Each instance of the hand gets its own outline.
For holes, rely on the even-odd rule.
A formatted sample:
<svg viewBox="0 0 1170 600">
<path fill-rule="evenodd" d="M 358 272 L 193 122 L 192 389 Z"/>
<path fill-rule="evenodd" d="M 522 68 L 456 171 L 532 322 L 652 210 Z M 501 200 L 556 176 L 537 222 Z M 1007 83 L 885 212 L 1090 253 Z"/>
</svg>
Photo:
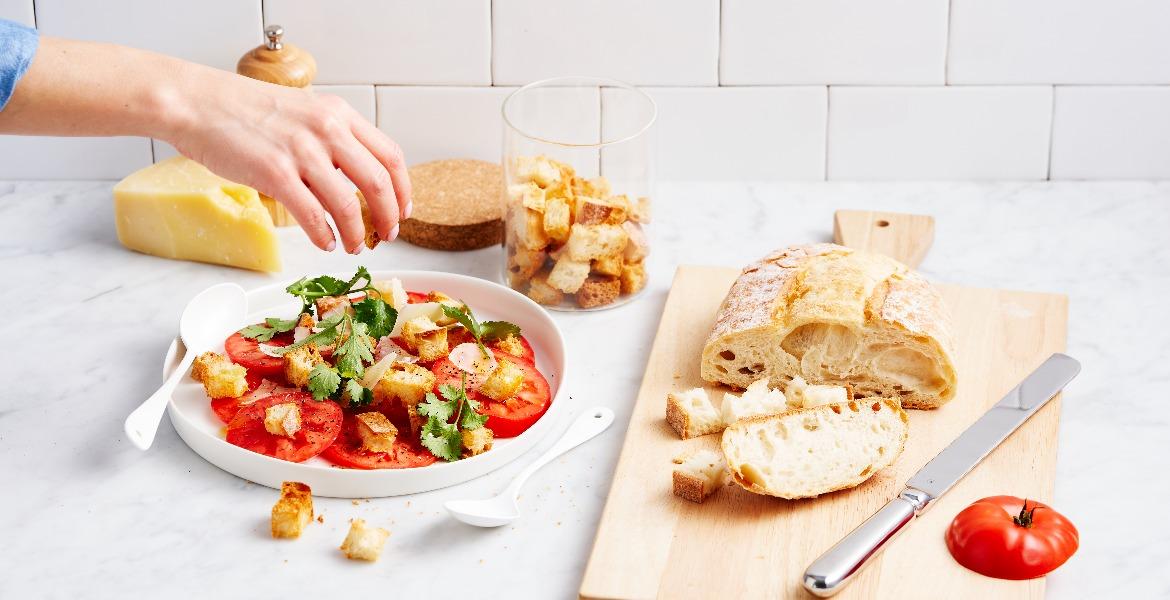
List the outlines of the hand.
<svg viewBox="0 0 1170 600">
<path fill-rule="evenodd" d="M 265 83 L 229 73 L 193 67 L 195 83 L 181 86 L 167 104 L 171 117 L 163 138 L 182 153 L 225 178 L 250 186 L 284 204 L 316 246 L 328 251 L 335 249 L 334 236 L 324 214 L 330 213 L 348 253 L 359 254 L 366 234 L 359 202 L 345 178 L 353 182 L 366 198 L 375 230 L 381 239 L 392 240 L 397 237 L 400 219 L 408 218 L 411 211 L 411 186 L 400 147 L 339 97 Z"/>
</svg>

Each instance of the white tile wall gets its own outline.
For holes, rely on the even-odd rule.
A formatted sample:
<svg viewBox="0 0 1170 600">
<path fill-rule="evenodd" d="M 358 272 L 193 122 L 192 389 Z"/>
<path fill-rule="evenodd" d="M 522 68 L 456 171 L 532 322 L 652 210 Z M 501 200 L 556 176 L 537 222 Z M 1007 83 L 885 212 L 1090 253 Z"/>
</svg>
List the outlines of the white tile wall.
<svg viewBox="0 0 1170 600">
<path fill-rule="evenodd" d="M 663 180 L 713 180 L 726 179 L 777 180 L 824 180 L 824 155 L 827 97 L 826 87 L 821 86 L 801 87 L 751 87 L 716 89 L 672 88 L 651 88 L 647 90 L 657 105 L 657 177 Z M 603 92 L 603 111 L 608 109 Z"/>
<path fill-rule="evenodd" d="M 33 0 L 0 0 L 0 19 L 12 20 L 28 26 L 34 26 L 34 13 Z"/>
<path fill-rule="evenodd" d="M 318 83 L 351 83 L 454 85 L 491 85 L 491 6 L 489 0 L 329 0 L 264 0 L 265 21 L 283 26 L 289 41 L 310 51 L 318 63 Z"/>
<path fill-rule="evenodd" d="M 948 83 L 965 84 L 1030 83 L 1170 83 L 1170 2 L 1161 0 L 953 0 L 948 75 Z"/>
<path fill-rule="evenodd" d="M 80 138 L 0 136 L 0 179 L 119 179 L 138 169 L 150 165 L 152 160 L 150 139 L 127 137 L 105 138 Z"/>
<path fill-rule="evenodd" d="M 1170 179 L 1170 93 L 1170 87 L 1070 87 L 1058 86 L 1056 90 L 1052 139 L 1051 177 L 1062 179 Z"/>
<path fill-rule="evenodd" d="M 417 87 L 378 86 L 376 90 L 378 116 L 377 125 L 402 147 L 408 163 L 412 165 L 442 158 L 470 158 L 495 161 L 500 159 L 502 146 L 502 128 L 500 111 L 503 100 L 513 90 L 506 88 Z"/>
<path fill-rule="evenodd" d="M 722 0 L 722 19 L 720 79 L 723 85 L 795 84 L 943 84 L 945 77 L 948 0 L 869 0 L 862 2 L 851 0 Z"/>
<path fill-rule="evenodd" d="M 48 35 L 95 41 L 112 42 L 155 51 L 223 69 L 234 71 L 238 59 L 247 51 L 263 42 L 260 3 L 235 0 L 201 0 L 197 2 L 118 0 L 37 0 L 35 6 L 37 24 L 40 31 Z"/>
<path fill-rule="evenodd" d="M 623 0 L 493 0 L 493 72 L 496 85 L 519 85 L 558 75 L 586 75 L 610 77 L 640 85 L 716 85 L 719 36 L 719 0 L 641 0 L 634 2 Z"/>
<path fill-rule="evenodd" d="M 1052 88 L 1039 86 L 1011 87 L 894 88 L 836 87 L 829 89 L 828 175 L 830 179 L 869 180 L 908 179 L 986 179 L 1039 180 L 1047 177 L 1049 133 L 1051 120 Z"/>
</svg>

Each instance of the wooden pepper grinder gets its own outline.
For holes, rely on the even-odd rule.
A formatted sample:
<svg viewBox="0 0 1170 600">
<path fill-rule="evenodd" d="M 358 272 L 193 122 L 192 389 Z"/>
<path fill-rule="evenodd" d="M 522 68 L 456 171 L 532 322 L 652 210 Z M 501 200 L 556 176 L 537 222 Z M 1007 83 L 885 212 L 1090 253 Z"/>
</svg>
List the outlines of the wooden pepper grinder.
<svg viewBox="0 0 1170 600">
<path fill-rule="evenodd" d="M 270 25 L 264 28 L 266 43 L 251 50 L 238 61 L 237 73 L 246 77 L 281 85 L 309 90 L 317 71 L 316 63 L 311 54 L 294 45 L 282 41 L 284 31 L 280 25 Z M 269 197 L 261 194 L 261 200 L 271 214 L 274 225 L 279 227 L 296 225 L 296 221 L 280 203 Z"/>
</svg>

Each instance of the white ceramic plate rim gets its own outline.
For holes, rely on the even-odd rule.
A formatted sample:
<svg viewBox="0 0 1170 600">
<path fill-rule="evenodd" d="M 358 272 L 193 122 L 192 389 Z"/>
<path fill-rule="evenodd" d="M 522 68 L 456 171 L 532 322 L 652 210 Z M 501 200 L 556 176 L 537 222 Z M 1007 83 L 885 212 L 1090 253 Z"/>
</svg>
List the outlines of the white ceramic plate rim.
<svg viewBox="0 0 1170 600">
<path fill-rule="evenodd" d="M 463 275 L 428 271 L 377 270 L 370 273 L 377 280 L 399 277 L 407 289 L 451 291 L 452 287 L 478 289 L 481 293 L 503 299 L 501 306 L 487 307 L 465 296 L 472 309 L 489 317 L 517 321 L 537 351 L 538 365 L 549 381 L 553 399 L 549 410 L 531 427 L 520 436 L 499 442 L 487 453 L 450 463 L 438 462 L 426 467 L 411 469 L 361 470 L 340 468 L 319 464 L 292 463 L 249 451 L 231 444 L 188 415 L 173 397 L 169 404 L 168 414 L 179 435 L 195 452 L 214 465 L 237 476 L 277 489 L 282 481 L 296 480 L 309 484 L 316 495 L 337 497 L 358 498 L 400 495 L 432 490 L 457 484 L 481 476 L 514 460 L 531 448 L 557 426 L 568 409 L 564 384 L 566 380 L 567 351 L 560 329 L 544 309 L 522 294 L 493 282 Z M 279 311 L 282 305 L 297 302 L 283 291 L 292 280 L 248 290 L 250 319 L 268 310 Z M 169 347 L 163 367 L 164 378 L 172 372 L 186 350 L 178 338 Z M 275 293 L 282 294 L 285 299 L 279 305 L 260 300 Z M 332 273 L 336 277 L 348 279 L 353 273 Z M 204 395 L 204 407 L 210 412 Z M 283 314 L 275 311 L 269 317 Z"/>
</svg>

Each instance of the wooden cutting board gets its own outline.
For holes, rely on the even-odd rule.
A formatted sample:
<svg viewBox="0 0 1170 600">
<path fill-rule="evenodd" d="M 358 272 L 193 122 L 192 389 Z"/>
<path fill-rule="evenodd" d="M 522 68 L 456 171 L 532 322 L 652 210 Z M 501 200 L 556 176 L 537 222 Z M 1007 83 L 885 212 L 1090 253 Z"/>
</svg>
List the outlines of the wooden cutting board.
<svg viewBox="0 0 1170 600">
<path fill-rule="evenodd" d="M 736 268 L 683 266 L 678 269 L 664 309 L 579 596 L 590 599 L 681 598 L 812 598 L 800 585 L 802 573 L 812 561 L 898 493 L 905 481 L 1053 352 L 1063 351 L 1066 342 L 1067 298 L 1062 295 L 938 285 L 953 317 L 959 387 L 957 398 L 936 411 L 910 411 L 910 438 L 900 460 L 859 487 L 808 500 L 790 501 L 755 495 L 733 485 L 697 505 L 671 495 L 672 458 L 700 447 L 718 448 L 719 435 L 681 441 L 663 421 L 666 393 L 705 384 L 699 377 L 700 353 L 722 299 L 740 271 Z M 1060 398 L 1054 399 L 933 506 L 845 589 L 837 598 L 908 598 L 1042 599 L 1045 580 L 1011 582 L 982 577 L 955 564 L 944 544 L 944 531 L 955 514 L 975 499 L 1002 493 L 1050 501 L 1053 491 Z M 840 243 L 883 251 L 916 264 L 934 236 L 930 217 L 839 211 L 835 230 Z M 722 400 L 723 390 L 707 385 L 714 403 Z"/>
</svg>

